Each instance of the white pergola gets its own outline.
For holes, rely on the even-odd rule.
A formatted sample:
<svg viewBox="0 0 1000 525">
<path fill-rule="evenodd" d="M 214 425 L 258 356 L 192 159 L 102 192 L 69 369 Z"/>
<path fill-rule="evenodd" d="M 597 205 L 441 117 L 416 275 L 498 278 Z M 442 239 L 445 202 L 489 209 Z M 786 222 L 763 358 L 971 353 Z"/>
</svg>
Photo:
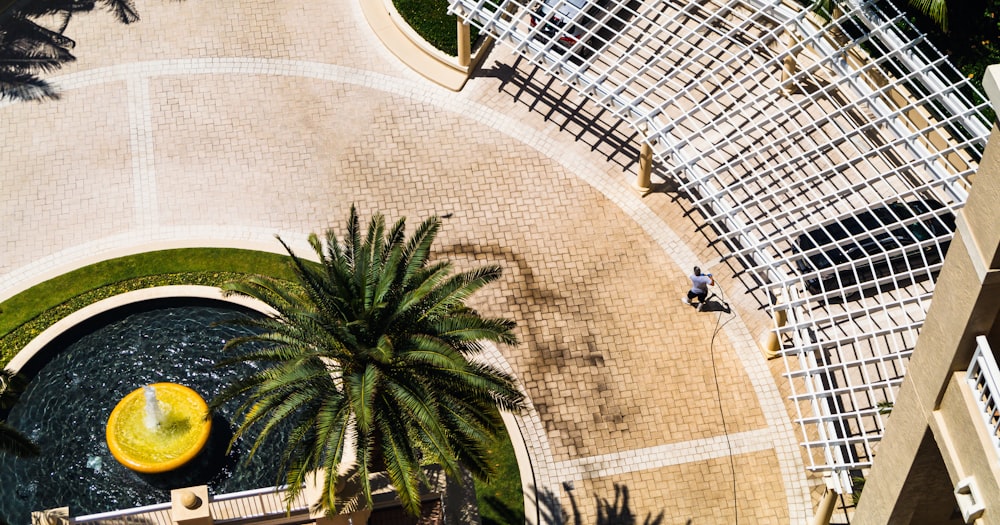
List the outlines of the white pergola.
<svg viewBox="0 0 1000 525">
<path fill-rule="evenodd" d="M 809 469 L 835 472 L 842 492 L 851 492 L 851 474 L 869 466 L 884 426 L 884 413 L 894 400 L 930 301 L 942 249 L 952 238 L 947 232 L 818 271 L 802 271 L 795 262 L 832 248 L 799 251 L 797 241 L 805 233 L 896 202 L 937 201 L 944 206 L 900 220 L 905 227 L 946 219 L 964 204 L 969 183 L 990 132 L 983 98 L 888 1 L 846 2 L 834 12 L 822 15 L 780 0 L 590 0 L 576 21 L 559 26 L 551 20 L 568 0 L 451 0 L 452 11 L 631 125 L 652 149 L 659 175 L 675 180 L 717 232 L 727 254 L 774 319 L 788 319 L 777 328 L 803 443 L 809 450 Z M 867 240 L 871 244 L 900 225 L 858 231 L 836 243 L 845 249 Z M 888 259 L 902 260 L 890 274 L 876 271 Z M 583 32 L 574 44 L 559 40 L 579 31 Z M 822 278 L 818 290 L 808 291 L 808 281 Z"/>
</svg>

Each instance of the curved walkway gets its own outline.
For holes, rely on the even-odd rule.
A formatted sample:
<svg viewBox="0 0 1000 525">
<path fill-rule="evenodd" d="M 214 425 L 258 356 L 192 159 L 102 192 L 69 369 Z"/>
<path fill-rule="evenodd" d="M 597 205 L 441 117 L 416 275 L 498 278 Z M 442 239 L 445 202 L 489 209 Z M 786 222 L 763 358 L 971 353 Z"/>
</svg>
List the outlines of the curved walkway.
<svg viewBox="0 0 1000 525">
<path fill-rule="evenodd" d="M 611 118 L 568 95 L 552 81 L 497 53 L 458 95 L 435 86 L 402 67 L 367 30 L 356 3 L 337 0 L 326 6 L 255 3 L 254 8 L 192 4 L 140 5 L 145 21 L 124 29 L 96 14 L 75 18 L 68 33 L 80 42 L 78 64 L 54 81 L 64 92 L 58 103 L 0 105 L 3 181 L 0 209 L 8 221 L 0 235 L 7 253 L 0 261 L 0 300 L 66 269 L 122 253 L 180 245 L 234 245 L 277 249 L 273 234 L 301 243 L 307 232 L 341 224 L 352 202 L 365 214 L 376 210 L 417 220 L 432 213 L 449 214 L 437 248 L 459 265 L 495 262 L 505 267 L 505 282 L 477 298 L 479 310 L 516 318 L 521 344 L 500 351 L 524 383 L 534 407 L 520 422 L 530 457 L 543 522 L 576 508 L 583 524 L 626 510 L 638 518 L 664 516 L 664 523 L 801 522 L 811 514 L 810 486 L 773 371 L 760 355 L 752 337 L 761 327 L 752 310 L 740 310 L 742 294 L 723 266 L 713 268 L 738 313 L 697 313 L 680 303 L 691 265 L 711 266 L 715 256 L 674 195 L 662 192 L 641 200 L 627 186 L 635 149 Z M 630 492 L 625 503 L 615 498 L 622 486 Z"/>
</svg>

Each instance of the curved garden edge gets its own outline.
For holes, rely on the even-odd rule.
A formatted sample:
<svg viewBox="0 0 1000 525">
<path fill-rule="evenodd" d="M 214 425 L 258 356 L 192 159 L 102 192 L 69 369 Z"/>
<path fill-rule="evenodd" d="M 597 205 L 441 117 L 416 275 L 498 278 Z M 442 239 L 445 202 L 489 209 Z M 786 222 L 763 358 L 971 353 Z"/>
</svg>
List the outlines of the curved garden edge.
<svg viewBox="0 0 1000 525">
<path fill-rule="evenodd" d="M 10 303 L 20 296 L 48 286 L 59 286 L 60 280 L 70 279 L 72 275 L 116 263 L 132 270 L 136 275 L 124 280 L 110 279 L 97 283 L 78 294 L 72 294 L 57 305 L 41 308 L 28 321 L 0 335 L 0 343 L 46 313 L 86 296 L 84 303 L 70 309 L 68 313 L 57 316 L 28 334 L 28 341 L 12 355 L 0 348 L 0 366 L 16 371 L 21 369 L 48 344 L 70 329 L 98 315 L 139 302 L 169 298 L 207 299 L 227 302 L 264 313 L 271 313 L 266 306 L 254 300 L 240 297 L 226 297 L 218 286 L 231 278 L 234 273 L 251 273 L 247 271 L 235 272 L 218 260 L 200 262 L 211 268 L 227 268 L 223 270 L 204 269 L 200 271 L 172 274 L 184 282 L 193 274 L 203 274 L 211 284 L 162 284 L 161 278 L 168 277 L 143 269 L 141 262 L 144 255 L 155 254 L 177 259 L 172 263 L 183 267 L 192 265 L 190 254 L 224 252 L 246 264 L 246 253 L 254 250 L 226 248 L 184 248 L 142 253 L 100 261 L 45 281 L 23 291 L 0 304 L 0 311 L 8 310 Z M 507 432 L 509 445 L 513 450 L 514 469 L 518 472 L 520 479 L 519 487 L 524 511 L 535 512 L 534 489 L 534 475 L 519 416 L 501 412 Z M 256 252 L 261 256 L 274 262 L 287 263 L 288 256 L 267 252 Z M 506 361 L 498 349 L 492 345 L 485 345 L 490 358 Z M 263 271 L 279 278 L 286 275 L 269 264 Z M 501 466 L 501 479 L 505 470 L 511 476 L 510 466 Z M 501 491 L 488 486 L 484 491 L 493 494 Z M 102 272 L 97 272 L 102 278 L 107 276 Z"/>
<path fill-rule="evenodd" d="M 188 284 L 218 286 L 239 274 L 261 273 L 284 279 L 292 278 L 286 255 L 249 248 L 205 247 L 190 247 L 133 252 L 127 255 L 102 259 L 70 268 L 24 289 L 0 303 L 0 366 L 6 364 L 22 347 L 48 327 L 70 314 L 100 300 L 131 291 L 158 286 Z"/>
<path fill-rule="evenodd" d="M 18 372 L 36 355 L 57 337 L 71 328 L 100 314 L 131 304 L 155 299 L 170 298 L 187 298 L 210 299 L 232 303 L 264 313 L 270 313 L 269 309 L 257 302 L 238 297 L 225 297 L 220 289 L 214 286 L 194 285 L 170 285 L 141 289 L 123 293 L 101 300 L 80 309 L 54 323 L 33 339 L 5 365 L 10 369 Z"/>
<path fill-rule="evenodd" d="M 360 6 L 366 20 L 374 33 L 386 48 L 409 68 L 435 83 L 452 91 L 461 91 L 478 64 L 485 58 L 493 43 L 492 38 L 486 38 L 474 49 L 469 66 L 462 66 L 455 57 L 451 57 L 431 46 L 406 23 L 389 0 L 360 0 Z"/>
</svg>

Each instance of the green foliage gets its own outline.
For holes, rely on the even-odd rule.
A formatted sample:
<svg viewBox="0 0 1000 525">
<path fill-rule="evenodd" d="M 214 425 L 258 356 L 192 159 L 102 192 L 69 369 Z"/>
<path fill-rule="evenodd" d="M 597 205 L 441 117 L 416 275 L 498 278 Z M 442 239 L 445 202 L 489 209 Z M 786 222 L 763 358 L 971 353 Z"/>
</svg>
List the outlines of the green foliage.
<svg viewBox="0 0 1000 525">
<path fill-rule="evenodd" d="M 490 482 L 476 480 L 475 484 L 480 517 L 483 525 L 506 525 L 525 523 L 523 495 L 519 470 L 514 450 L 508 435 L 504 434 L 490 444 L 487 450 L 487 460 L 497 469 L 497 476 Z"/>
<path fill-rule="evenodd" d="M 927 16 L 944 31 L 948 32 L 948 10 L 946 0 L 909 0 L 909 5 L 921 13 Z"/>
<path fill-rule="evenodd" d="M 343 240 L 329 230 L 322 240 L 314 234 L 309 240 L 320 261 L 319 267 L 307 266 L 290 250 L 296 276 L 294 286 L 263 276 L 243 277 L 225 286 L 226 293 L 255 298 L 274 308 L 275 316 L 241 321 L 260 330 L 257 335 L 233 339 L 225 346 L 234 356 L 221 364 L 253 362 L 258 372 L 227 387 L 211 405 L 239 398 L 242 417 L 232 439 L 255 435 L 255 443 L 262 442 L 278 423 L 291 420 L 293 427 L 279 463 L 291 502 L 311 471 L 323 470 L 322 506 L 335 514 L 371 504 L 369 473 L 384 471 L 407 512 L 418 515 L 424 465 L 435 464 L 456 478 L 461 464 L 477 479 L 494 479 L 496 466 L 488 460 L 487 446 L 505 430 L 497 409 L 519 410 L 525 401 L 511 375 L 476 360 L 482 341 L 515 344 L 512 320 L 482 317 L 464 305 L 466 298 L 500 277 L 500 268 L 493 265 L 454 274 L 449 262 L 430 263 L 429 256 L 441 219 L 428 218 L 406 239 L 404 219 L 387 228 L 384 217 L 377 213 L 363 232 L 353 206 Z M 335 489 L 343 482 L 353 489 Z"/>
<path fill-rule="evenodd" d="M 851 476 L 852 486 L 852 505 L 857 506 L 859 502 L 865 485 L 866 479 L 862 476 Z"/>
<path fill-rule="evenodd" d="M 448 0 L 393 0 L 394 5 L 401 16 L 411 28 L 415 30 L 422 38 L 439 50 L 451 56 L 457 56 L 457 24 L 456 17 L 447 13 Z M 471 26 L 471 39 L 474 43 L 478 36 L 478 28 Z"/>
<path fill-rule="evenodd" d="M 987 66 L 1000 62 L 1000 0 L 964 0 L 949 3 L 949 23 L 946 30 L 937 27 L 933 19 L 913 9 L 908 9 L 907 13 L 914 24 L 928 35 L 933 44 L 950 58 L 951 62 L 977 86 L 981 87 L 982 79 Z"/>
<path fill-rule="evenodd" d="M 5 364 L 32 339 L 54 323 L 75 311 L 101 300 L 123 293 L 148 287 L 185 284 L 220 286 L 240 274 L 260 272 L 289 280 L 293 275 L 288 265 L 288 258 L 283 255 L 245 250 L 204 248 L 155 251 L 104 261 L 75 270 L 39 284 L 14 296 L 0 304 L 0 366 Z"/>
<path fill-rule="evenodd" d="M 123 280 L 82 293 L 43 311 L 6 334 L 0 340 L 0 364 L 6 364 L 29 342 L 55 323 L 76 311 L 97 302 L 126 292 L 159 286 L 178 285 L 191 285 L 220 286 L 241 274 L 231 272 L 193 272 L 189 273 L 151 275 Z"/>
</svg>

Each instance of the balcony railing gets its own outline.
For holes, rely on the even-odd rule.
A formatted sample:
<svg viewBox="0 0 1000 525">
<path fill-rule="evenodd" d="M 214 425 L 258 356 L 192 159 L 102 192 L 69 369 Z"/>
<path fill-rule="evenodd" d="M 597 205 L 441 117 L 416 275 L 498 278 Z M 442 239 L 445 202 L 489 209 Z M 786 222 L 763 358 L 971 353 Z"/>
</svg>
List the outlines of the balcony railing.
<svg viewBox="0 0 1000 525">
<path fill-rule="evenodd" d="M 173 525 L 170 515 L 171 503 L 161 503 L 152 505 L 83 516 L 69 518 L 69 525 Z"/>
<path fill-rule="evenodd" d="M 214 523 L 236 524 L 241 522 L 294 524 L 311 521 L 308 510 L 308 503 L 301 492 L 289 510 L 285 499 L 286 487 L 272 487 L 213 496 L 209 503 Z M 173 525 L 170 513 L 171 503 L 162 503 L 148 506 L 72 518 L 68 521 L 73 525 Z"/>
<path fill-rule="evenodd" d="M 1000 371 L 990 346 L 985 336 L 976 336 L 977 347 L 967 372 L 967 381 L 974 395 L 996 451 L 1000 456 L 1000 401 Z"/>
</svg>

